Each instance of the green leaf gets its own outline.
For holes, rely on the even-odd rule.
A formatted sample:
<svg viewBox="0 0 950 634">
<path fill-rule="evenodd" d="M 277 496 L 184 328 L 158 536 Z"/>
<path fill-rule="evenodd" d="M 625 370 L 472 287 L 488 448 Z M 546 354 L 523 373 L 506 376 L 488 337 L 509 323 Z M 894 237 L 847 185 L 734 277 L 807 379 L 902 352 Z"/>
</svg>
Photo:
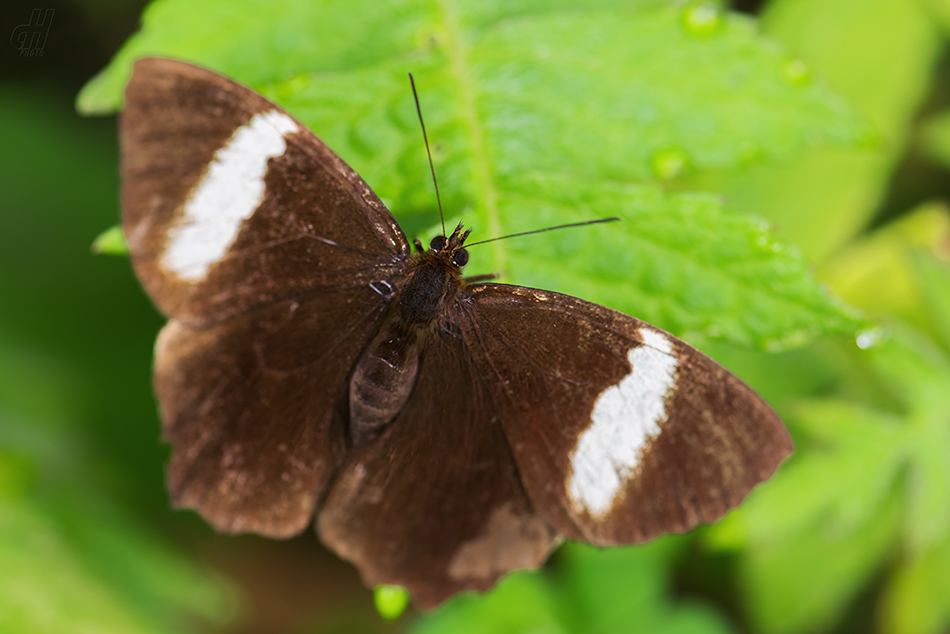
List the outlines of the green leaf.
<svg viewBox="0 0 950 634">
<path fill-rule="evenodd" d="M 218 583 L 205 578 L 188 563 L 137 526 L 116 518 L 111 510 L 104 511 L 83 499 L 83 507 L 57 497 L 27 496 L 0 499 L 0 560 L 4 561 L 0 579 L 0 632 L 34 634 L 70 631 L 112 631 L 133 634 L 185 632 L 185 622 L 197 616 L 203 620 L 222 621 L 229 611 Z"/>
<path fill-rule="evenodd" d="M 776 242 L 761 222 L 724 210 L 716 197 L 693 194 L 664 194 L 653 187 L 613 184 L 592 185 L 566 176 L 539 175 L 512 186 L 502 210 L 502 217 L 511 219 L 505 230 L 522 231 L 534 223 L 545 226 L 584 218 L 584 209 L 609 211 L 622 219 L 619 223 L 584 230 L 556 232 L 540 244 L 528 239 L 511 241 L 493 269 L 508 271 L 519 283 L 566 292 L 625 311 L 679 334 L 694 333 L 773 351 L 800 344 L 824 332 L 853 333 L 863 323 L 812 279 L 799 253 Z M 533 208 L 532 220 L 525 220 L 519 209 Z"/>
<path fill-rule="evenodd" d="M 745 173 L 729 174 L 718 180 L 700 180 L 694 185 L 723 189 L 736 209 L 761 215 L 781 228 L 780 238 L 801 247 L 808 259 L 820 262 L 865 227 L 877 211 L 890 183 L 889 176 L 905 150 L 915 115 L 928 94 L 933 70 L 942 48 L 931 20 L 914 0 L 776 0 L 767 4 L 761 21 L 765 32 L 781 41 L 858 112 L 874 124 L 876 141 L 859 150 L 821 148 L 808 152 L 788 165 L 756 167 Z M 880 46 L 881 38 L 886 36 L 887 46 Z"/>
<path fill-rule="evenodd" d="M 724 619 L 708 606 L 692 601 L 672 601 L 669 595 L 671 579 L 671 560 L 685 547 L 685 540 L 677 537 L 667 537 L 645 545 L 623 548 L 598 549 L 589 545 L 571 544 L 563 548 L 560 554 L 563 573 L 560 589 L 572 609 L 566 612 L 572 625 L 571 631 L 576 633 L 599 632 L 609 634 L 633 631 L 670 633 L 677 632 L 726 633 L 731 631 Z"/>
<path fill-rule="evenodd" d="M 130 634 L 167 634 L 197 630 L 197 622 L 224 622 L 231 610 L 226 589 L 140 524 L 124 515 L 101 492 L 91 451 L 69 420 L 75 404 L 72 400 L 77 374 L 36 358 L 36 353 L 5 340 L 0 348 L 0 381 L 5 389 L 0 395 L 0 568 L 0 631 L 12 634 L 52 634 L 62 632 L 124 632 Z"/>
<path fill-rule="evenodd" d="M 574 607 L 570 614 L 573 631 L 588 631 L 605 632 L 616 631 L 622 624 L 637 621 L 645 632 L 661 625 L 664 615 L 663 604 L 669 600 L 665 595 L 669 580 L 668 563 L 677 546 L 675 538 L 662 540 L 647 547 L 637 547 L 602 550 L 586 545 L 572 544 L 563 548 L 559 555 L 561 564 L 564 568 L 563 589 Z"/>
<path fill-rule="evenodd" d="M 803 403 L 789 423 L 797 442 L 797 451 L 766 486 L 753 493 L 741 508 L 707 533 L 713 544 L 734 550 L 741 546 L 742 580 L 749 593 L 748 612 L 759 629 L 773 633 L 828 629 L 895 551 L 913 560 L 950 538 L 950 358 L 923 335 L 896 325 L 890 340 L 856 353 L 856 364 L 871 370 L 879 391 L 889 392 L 895 411 L 838 399 L 817 400 Z"/>
<path fill-rule="evenodd" d="M 854 241 L 818 270 L 818 275 L 850 304 L 873 316 L 897 318 L 950 343 L 950 267 L 945 263 L 950 257 L 947 246 L 950 242 L 950 215 L 945 203 L 927 203 L 877 230 Z"/>
<path fill-rule="evenodd" d="M 932 323 L 934 331 L 946 349 L 950 350 L 950 257 L 940 254 L 917 252 L 913 254 L 913 264 L 919 281 L 921 293 L 921 300 Z M 950 237 L 950 230 L 943 232 L 943 238 Z"/>
<path fill-rule="evenodd" d="M 895 325 L 895 341 L 871 348 L 866 352 L 866 360 L 880 378 L 883 389 L 890 392 L 904 407 L 909 414 L 907 419 L 917 422 L 920 416 L 927 418 L 940 412 L 942 407 L 950 404 L 950 393 L 946 389 L 950 376 L 950 358 L 928 337 L 910 329 Z"/>
<path fill-rule="evenodd" d="M 829 85 L 860 113 L 869 118 L 887 143 L 900 143 L 906 137 L 911 119 L 928 88 L 933 65 L 940 50 L 940 37 L 919 2 L 900 0 L 778 0 L 770 4 L 762 19 L 765 30 L 786 44 L 826 79 Z M 881 33 L 887 33 L 889 47 L 877 46 Z M 835 28 L 835 37 L 822 37 L 823 29 Z"/>
<path fill-rule="evenodd" d="M 924 427 L 910 457 L 913 468 L 908 476 L 907 498 L 906 538 L 908 549 L 913 553 L 924 552 L 937 543 L 950 537 L 950 458 L 946 455 L 950 449 L 950 426 L 943 417 L 950 412 L 950 408 L 945 407 L 927 417 L 921 416 Z M 949 380 L 945 386 L 950 386 Z"/>
<path fill-rule="evenodd" d="M 934 19 L 935 23 L 941 27 L 946 32 L 950 32 L 950 1 L 946 0 L 919 0 L 919 3 L 928 11 L 930 16 Z"/>
<path fill-rule="evenodd" d="M 480 634 L 490 632 L 494 634 L 519 634 L 523 632 L 536 632 L 546 634 L 568 634 L 568 630 L 559 617 L 560 610 L 548 581 L 543 576 L 533 573 L 517 572 L 504 577 L 495 588 L 483 596 L 461 595 L 452 599 L 439 609 L 419 619 L 410 630 L 414 634 Z"/>
<path fill-rule="evenodd" d="M 784 634 L 794 632 L 828 631 L 841 616 L 847 605 L 881 566 L 892 546 L 899 524 L 898 505 L 892 496 L 883 506 L 877 507 L 875 521 L 868 523 L 845 535 L 829 535 L 821 531 L 800 533 L 791 539 L 749 550 L 741 555 L 740 562 L 744 593 L 749 603 L 749 616 L 755 630 L 764 634 Z"/>
<path fill-rule="evenodd" d="M 375 8 L 363 25 L 333 3 L 318 11 L 289 0 L 257 13 L 255 3 L 205 3 L 201 25 L 223 12 L 227 26 L 207 34 L 180 0 L 164 0 L 150 8 L 142 29 L 79 101 L 113 104 L 131 57 L 148 51 L 196 59 L 253 84 L 301 118 L 370 182 L 412 235 L 433 226 L 436 218 L 425 157 L 405 72 L 411 69 L 418 80 L 449 220 L 462 217 L 481 239 L 547 226 L 620 214 L 626 221 L 618 228 L 590 228 L 478 247 L 473 273 L 500 272 L 506 279 L 580 295 L 639 316 L 679 334 L 694 332 L 770 349 L 797 345 L 825 332 L 852 332 L 862 323 L 825 293 L 809 276 L 800 257 L 773 241 L 758 223 L 728 214 L 710 197 L 662 194 L 656 189 L 627 183 L 654 180 L 681 169 L 728 168 L 762 158 L 784 156 L 818 139 L 852 143 L 864 130 L 820 85 L 783 74 L 788 55 L 758 36 L 746 18 L 718 13 L 703 18 L 701 7 L 675 8 L 659 2 L 641 2 L 619 8 L 609 2 L 567 7 L 525 1 L 515 8 L 462 2 L 406 3 Z M 287 52 L 304 31 L 320 52 Z M 255 20 L 246 42 L 236 17 L 241 12 Z M 244 49 L 258 47 L 261 54 L 250 58 Z M 696 25 L 711 18 L 717 28 Z"/>
<path fill-rule="evenodd" d="M 495 589 L 483 596 L 462 596 L 454 598 L 443 607 L 421 619 L 412 630 L 414 634 L 453 634 L 542 632 L 546 634 L 586 634 L 593 631 L 602 634 L 619 634 L 633 631 L 669 634 L 728 634 L 731 630 L 717 613 L 699 602 L 672 600 L 669 595 L 671 558 L 680 548 L 683 539 L 665 538 L 644 546 L 598 550 L 587 545 L 568 544 L 555 555 L 558 560 L 555 572 L 515 573 L 504 578 Z"/>
<path fill-rule="evenodd" d="M 938 546 L 902 562 L 895 572 L 889 584 L 883 605 L 882 631 L 886 634 L 935 634 L 945 630 L 950 620 L 950 589 L 947 582 L 947 574 L 950 569 L 950 538 Z"/>
<path fill-rule="evenodd" d="M 344 84 L 349 110 L 335 110 L 333 120 L 361 121 L 366 98 L 380 111 L 409 100 L 404 72 L 414 70 L 424 91 L 440 88 L 440 107 L 464 136 L 474 171 L 483 170 L 480 195 L 489 196 L 492 175 L 535 169 L 558 172 L 568 169 L 619 178 L 651 178 L 650 159 L 655 152 L 678 147 L 697 168 L 736 166 L 763 156 L 780 156 L 820 139 L 851 143 L 866 132 L 838 101 L 820 86 L 787 78 L 784 71 L 788 55 L 756 34 L 752 21 L 730 14 L 714 32 L 695 33 L 682 10 L 654 0 L 621 1 L 487 3 L 459 1 L 395 1 L 378 3 L 355 19 L 350 3 L 334 2 L 317 5 L 299 0 L 189 3 L 183 0 L 164 0 L 150 5 L 141 30 L 78 98 L 82 112 L 115 110 L 133 58 L 147 54 L 163 54 L 200 62 L 258 88 L 284 80 L 318 79 L 323 84 Z M 287 99 L 280 102 L 323 135 L 322 128 Z M 419 145 L 414 125 L 411 148 Z M 464 151 L 453 143 L 452 153 Z"/>
<path fill-rule="evenodd" d="M 902 444 L 910 449 L 905 498 L 906 502 L 904 537 L 905 546 L 911 554 L 916 554 L 945 539 L 950 538 L 950 358 L 927 338 L 911 332 L 899 332 L 900 341 L 893 345 L 886 345 L 870 350 L 869 361 L 892 393 L 905 404 L 907 410 Z"/>
<path fill-rule="evenodd" d="M 847 534 L 866 522 L 873 521 L 876 510 L 889 493 L 903 463 L 899 445 L 898 421 L 893 417 L 837 401 L 815 401 L 799 407 L 797 414 L 789 423 L 793 430 L 804 433 L 806 445 L 800 447 L 791 461 L 783 466 L 763 490 L 752 495 L 744 505 L 743 510 L 730 516 L 726 525 L 711 532 L 714 540 L 716 530 L 736 530 L 728 524 L 739 521 L 746 525 L 741 533 L 756 544 L 791 538 L 811 530 L 817 525 L 838 536 Z"/>
<path fill-rule="evenodd" d="M 922 126 L 920 134 L 924 150 L 935 160 L 950 168 L 950 111 L 945 111 L 929 118 Z"/>
</svg>

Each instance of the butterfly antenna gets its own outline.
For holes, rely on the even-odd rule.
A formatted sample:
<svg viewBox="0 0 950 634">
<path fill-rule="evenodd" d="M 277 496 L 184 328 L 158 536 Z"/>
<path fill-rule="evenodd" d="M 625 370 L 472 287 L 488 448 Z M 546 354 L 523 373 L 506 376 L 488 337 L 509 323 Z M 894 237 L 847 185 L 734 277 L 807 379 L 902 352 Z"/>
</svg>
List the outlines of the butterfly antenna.
<svg viewBox="0 0 950 634">
<path fill-rule="evenodd" d="M 610 218 L 593 220 L 589 221 L 559 225 L 530 231 L 507 235 L 473 243 L 465 244 L 466 248 L 473 246 L 510 238 L 517 237 L 539 233 L 566 228 L 583 226 L 620 221 L 619 217 L 612 217 Z"/>
<path fill-rule="evenodd" d="M 432 176 L 434 184 L 443 232 L 443 236 L 445 236 L 445 230 L 444 219 L 439 192 L 437 181 L 428 141 L 418 96 L 414 81 L 413 75 L 409 73 L 410 80 L 419 119 L 422 130 Z"/>
</svg>

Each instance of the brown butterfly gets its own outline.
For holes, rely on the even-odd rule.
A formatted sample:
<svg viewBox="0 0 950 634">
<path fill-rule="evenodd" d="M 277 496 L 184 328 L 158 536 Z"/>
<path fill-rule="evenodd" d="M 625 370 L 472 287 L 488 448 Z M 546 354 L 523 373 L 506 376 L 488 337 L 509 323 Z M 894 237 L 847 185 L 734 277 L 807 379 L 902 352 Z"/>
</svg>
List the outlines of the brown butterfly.
<svg viewBox="0 0 950 634">
<path fill-rule="evenodd" d="M 314 518 L 322 542 L 358 567 L 366 583 L 405 585 L 419 607 L 433 607 L 463 589 L 485 590 L 509 570 L 539 566 L 563 537 L 603 545 L 638 543 L 718 519 L 772 473 L 791 450 L 790 436 L 773 410 L 743 382 L 694 348 L 654 326 L 610 309 L 557 293 L 501 284 L 468 282 L 460 275 L 468 259 L 462 226 L 413 253 L 401 228 L 366 183 L 316 136 L 281 108 L 241 85 L 208 70 L 178 61 L 152 58 L 135 63 L 121 120 L 123 227 L 136 273 L 158 308 L 170 318 L 156 342 L 154 380 L 166 439 L 173 444 L 167 482 L 174 506 L 195 509 L 220 531 L 286 537 L 302 532 Z"/>
</svg>

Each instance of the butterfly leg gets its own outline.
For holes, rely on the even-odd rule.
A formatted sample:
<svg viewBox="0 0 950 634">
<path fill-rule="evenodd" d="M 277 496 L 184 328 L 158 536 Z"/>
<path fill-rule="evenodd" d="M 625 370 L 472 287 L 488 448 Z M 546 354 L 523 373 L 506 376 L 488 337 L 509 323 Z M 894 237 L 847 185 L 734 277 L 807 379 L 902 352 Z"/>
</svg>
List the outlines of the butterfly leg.
<svg viewBox="0 0 950 634">
<path fill-rule="evenodd" d="M 419 238 L 414 238 L 413 243 L 417 251 L 422 252 L 426 251 L 422 243 Z"/>
</svg>

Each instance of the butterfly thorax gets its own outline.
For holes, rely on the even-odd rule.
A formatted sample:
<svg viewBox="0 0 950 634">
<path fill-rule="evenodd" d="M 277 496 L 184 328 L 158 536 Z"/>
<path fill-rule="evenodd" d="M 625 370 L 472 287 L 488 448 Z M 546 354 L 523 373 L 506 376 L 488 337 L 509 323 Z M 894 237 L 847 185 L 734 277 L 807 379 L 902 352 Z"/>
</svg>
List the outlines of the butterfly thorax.
<svg viewBox="0 0 950 634">
<path fill-rule="evenodd" d="M 459 278 L 457 273 L 447 270 L 432 260 L 431 253 L 422 254 L 423 261 L 411 272 L 399 298 L 399 319 L 404 327 L 411 328 L 424 326 L 439 318 L 446 304 L 458 290 Z"/>
<path fill-rule="evenodd" d="M 351 376 L 349 387 L 349 433 L 354 444 L 362 444 L 373 440 L 395 419 L 412 394 L 419 368 L 420 355 L 425 338 L 432 335 L 435 326 L 446 313 L 462 286 L 461 269 L 468 260 L 463 245 L 468 232 L 462 232 L 460 225 L 450 237 L 436 236 L 428 249 L 415 254 L 407 266 L 407 277 L 382 326 L 361 355 Z"/>
</svg>

